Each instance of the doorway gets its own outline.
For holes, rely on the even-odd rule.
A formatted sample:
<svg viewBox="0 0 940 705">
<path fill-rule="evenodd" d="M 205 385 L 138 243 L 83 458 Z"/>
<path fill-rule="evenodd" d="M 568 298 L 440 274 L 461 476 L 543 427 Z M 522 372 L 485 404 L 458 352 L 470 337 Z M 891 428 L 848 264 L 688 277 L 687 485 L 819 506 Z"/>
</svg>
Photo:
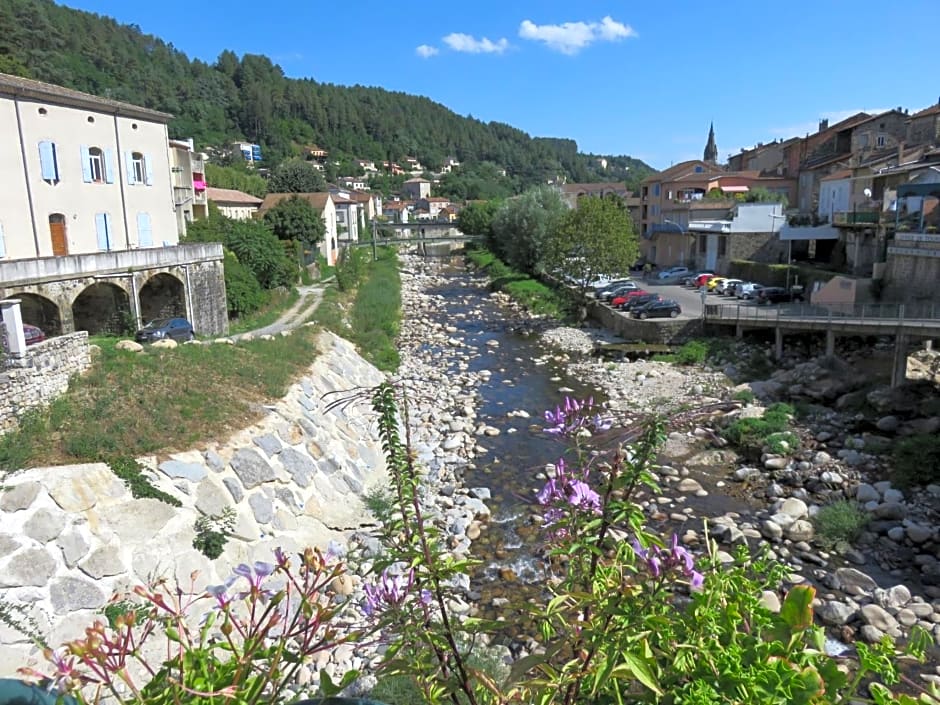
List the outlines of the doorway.
<svg viewBox="0 0 940 705">
<path fill-rule="evenodd" d="M 68 248 L 66 232 L 66 220 L 64 215 L 59 213 L 49 215 L 49 224 L 53 256 L 64 256 L 68 255 Z"/>
</svg>

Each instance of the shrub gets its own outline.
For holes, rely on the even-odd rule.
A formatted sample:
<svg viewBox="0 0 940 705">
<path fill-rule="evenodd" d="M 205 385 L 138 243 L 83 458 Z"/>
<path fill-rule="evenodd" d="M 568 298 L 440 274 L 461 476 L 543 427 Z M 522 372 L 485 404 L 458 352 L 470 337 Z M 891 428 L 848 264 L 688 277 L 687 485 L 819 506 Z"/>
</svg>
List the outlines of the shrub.
<svg viewBox="0 0 940 705">
<path fill-rule="evenodd" d="M 175 507 L 181 506 L 180 501 L 156 487 L 143 473 L 143 468 L 134 457 L 121 456 L 107 460 L 109 466 L 116 476 L 123 480 L 130 490 L 133 498 L 150 498 L 157 499 Z"/>
<path fill-rule="evenodd" d="M 229 317 L 237 317 L 251 313 L 259 309 L 264 304 L 264 295 L 258 281 L 249 269 L 243 265 L 231 251 L 226 250 L 224 260 L 224 274 L 228 313 Z"/>
<path fill-rule="evenodd" d="M 841 500 L 821 508 L 812 520 L 816 530 L 816 539 L 823 545 L 827 547 L 833 547 L 842 542 L 852 543 L 859 536 L 869 520 L 869 515 L 852 502 Z"/>
<path fill-rule="evenodd" d="M 703 341 L 693 340 L 682 345 L 676 353 L 676 361 L 682 365 L 700 365 L 704 363 L 708 356 L 709 352 L 709 346 Z"/>
<path fill-rule="evenodd" d="M 229 537 L 234 530 L 236 517 L 234 509 L 230 507 L 226 507 L 221 514 L 202 516 L 195 521 L 194 528 L 196 535 L 193 541 L 193 547 L 209 558 L 213 560 L 221 556 Z"/>
<path fill-rule="evenodd" d="M 739 401 L 750 404 L 754 402 L 755 396 L 753 392 L 749 389 L 744 389 L 737 392 L 733 395 L 733 399 Z"/>
<path fill-rule="evenodd" d="M 348 248 L 342 252 L 336 265 L 335 274 L 337 285 L 340 291 L 349 291 L 357 288 L 367 273 L 367 253 L 360 249 L 354 248 Z"/>
<path fill-rule="evenodd" d="M 781 440 L 794 448 L 798 441 L 792 433 L 785 433 L 789 427 L 790 419 L 794 411 L 790 405 L 783 403 L 777 403 L 767 408 L 762 418 L 747 418 L 734 420 L 722 433 L 724 438 L 741 449 L 750 454 L 760 453 L 764 446 L 769 443 L 782 450 Z"/>
<path fill-rule="evenodd" d="M 930 484 L 940 479 L 940 436 L 934 435 L 915 435 L 899 440 L 895 445 L 893 455 L 893 469 L 891 473 L 892 482 L 901 487 L 907 487 Z"/>
</svg>

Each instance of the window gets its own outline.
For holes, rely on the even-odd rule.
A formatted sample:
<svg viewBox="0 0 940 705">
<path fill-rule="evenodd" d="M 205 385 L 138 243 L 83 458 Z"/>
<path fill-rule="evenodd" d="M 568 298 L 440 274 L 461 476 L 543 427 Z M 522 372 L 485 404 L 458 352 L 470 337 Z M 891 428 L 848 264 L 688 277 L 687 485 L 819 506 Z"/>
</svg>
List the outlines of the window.
<svg viewBox="0 0 940 705">
<path fill-rule="evenodd" d="M 723 257 L 727 255 L 727 236 L 721 235 L 718 240 L 718 257 Z"/>
<path fill-rule="evenodd" d="M 104 251 L 110 251 L 112 247 L 113 234 L 110 214 L 106 213 L 99 213 L 95 215 L 96 230 L 98 249 Z"/>
<path fill-rule="evenodd" d="M 54 185 L 60 181 L 56 147 L 55 143 L 50 141 L 43 141 L 39 143 L 39 149 L 41 173 L 42 179 L 48 183 Z"/>
<path fill-rule="evenodd" d="M 114 182 L 114 171 L 113 167 L 114 159 L 113 151 L 109 148 L 104 150 L 98 147 L 90 147 L 82 146 L 81 151 L 83 179 L 86 183 L 106 183 L 110 184 Z"/>
<path fill-rule="evenodd" d="M 877 146 L 880 147 L 884 147 L 886 143 L 886 139 L 884 135 L 878 135 L 877 140 Z"/>
<path fill-rule="evenodd" d="M 151 219 L 148 213 L 141 212 L 137 214 L 137 219 L 138 243 L 140 247 L 153 247 L 152 228 Z"/>
<path fill-rule="evenodd" d="M 138 152 L 128 151 L 124 153 L 125 163 L 125 169 L 127 177 L 127 184 L 132 185 L 136 184 L 143 185 L 152 185 L 153 181 L 153 177 L 151 161 L 148 155 Z"/>
<path fill-rule="evenodd" d="M 694 173 L 703 173 L 704 169 L 701 165 L 696 165 L 694 168 Z"/>
<path fill-rule="evenodd" d="M 654 187 L 654 196 L 659 198 L 660 194 L 660 184 L 655 184 Z"/>
</svg>

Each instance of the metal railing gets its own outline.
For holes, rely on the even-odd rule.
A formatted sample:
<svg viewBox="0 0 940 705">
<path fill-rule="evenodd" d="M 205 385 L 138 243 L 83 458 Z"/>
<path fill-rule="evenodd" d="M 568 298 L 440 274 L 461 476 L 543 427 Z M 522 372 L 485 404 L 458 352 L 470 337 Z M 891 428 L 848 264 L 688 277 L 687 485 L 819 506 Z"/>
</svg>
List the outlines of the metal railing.
<svg viewBox="0 0 940 705">
<path fill-rule="evenodd" d="M 940 321 L 940 302 L 905 302 L 901 303 L 836 304 L 817 305 L 802 303 L 767 306 L 756 304 L 705 304 L 705 318 L 720 321 L 762 321 L 799 320 L 816 321 L 869 322 L 874 325 L 891 321 Z"/>
</svg>

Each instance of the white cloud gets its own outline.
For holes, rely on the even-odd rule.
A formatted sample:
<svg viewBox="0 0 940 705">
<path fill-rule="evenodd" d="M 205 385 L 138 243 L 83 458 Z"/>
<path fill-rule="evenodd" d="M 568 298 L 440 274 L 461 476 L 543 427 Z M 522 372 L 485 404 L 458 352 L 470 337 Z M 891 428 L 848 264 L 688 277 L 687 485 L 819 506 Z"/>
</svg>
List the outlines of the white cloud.
<svg viewBox="0 0 940 705">
<path fill-rule="evenodd" d="M 495 42 L 485 37 L 477 39 L 471 35 L 463 33 L 452 33 L 442 38 L 444 43 L 449 47 L 455 51 L 467 53 L 491 53 L 502 54 L 509 46 L 509 41 L 505 38 L 501 38 Z"/>
<path fill-rule="evenodd" d="M 438 54 L 439 53 L 439 49 L 433 46 L 423 44 L 416 47 L 415 52 L 418 56 L 422 58 L 427 59 Z"/>
<path fill-rule="evenodd" d="M 618 41 L 622 39 L 638 36 L 633 28 L 615 20 L 611 16 L 606 16 L 599 22 L 569 22 L 551 25 L 538 25 L 527 19 L 520 24 L 519 34 L 521 38 L 545 43 L 549 48 L 567 55 L 573 55 L 596 41 Z"/>
</svg>

